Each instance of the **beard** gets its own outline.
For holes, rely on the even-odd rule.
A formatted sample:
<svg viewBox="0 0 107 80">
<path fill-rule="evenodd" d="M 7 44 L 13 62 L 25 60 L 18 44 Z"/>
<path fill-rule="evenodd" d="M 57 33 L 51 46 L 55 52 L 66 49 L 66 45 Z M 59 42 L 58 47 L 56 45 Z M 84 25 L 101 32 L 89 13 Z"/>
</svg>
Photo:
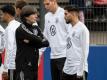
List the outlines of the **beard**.
<svg viewBox="0 0 107 80">
<path fill-rule="evenodd" d="M 66 23 L 69 24 L 70 22 L 70 20 L 66 20 Z"/>
</svg>

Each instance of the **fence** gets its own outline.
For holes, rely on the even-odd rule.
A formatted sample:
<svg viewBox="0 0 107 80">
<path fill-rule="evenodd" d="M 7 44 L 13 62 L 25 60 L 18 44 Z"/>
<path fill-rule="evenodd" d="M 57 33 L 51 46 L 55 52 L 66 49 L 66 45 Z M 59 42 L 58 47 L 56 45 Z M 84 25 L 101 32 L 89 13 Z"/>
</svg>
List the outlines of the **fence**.
<svg viewBox="0 0 107 80">
<path fill-rule="evenodd" d="M 107 5 L 96 6 L 92 4 L 91 0 L 90 2 L 88 2 L 86 7 L 85 8 L 85 22 L 87 26 L 90 31 L 90 44 L 106 45 L 107 45 Z"/>
<path fill-rule="evenodd" d="M 85 23 L 88 28 L 90 32 L 90 44 L 92 45 L 94 44 L 107 45 L 107 16 L 106 18 L 107 14 L 107 5 L 102 6 L 98 7 L 100 6 L 95 6 L 92 4 L 92 0 L 87 0 L 86 4 L 85 4 L 86 6 L 84 7 L 85 19 Z M 43 22 L 44 22 L 43 18 L 44 20 L 43 16 L 44 14 L 43 13 L 44 10 L 43 5 L 40 5 L 44 3 L 43 2 L 43 0 L 30 0 L 26 0 L 29 4 L 37 8 L 38 8 L 38 9 L 40 12 L 40 15 L 43 15 L 41 16 L 40 17 L 41 19 L 40 18 L 41 22 L 40 24 L 42 27 L 43 30 Z M 16 0 L 0 0 L 0 7 L 8 3 L 14 5 L 15 1 Z M 71 0 L 58 0 L 58 4 L 63 7 L 70 4 L 69 1 Z M 41 1 L 42 1 L 42 3 L 40 3 Z M 77 0 L 73 0 L 75 1 Z M 39 9 L 40 7 L 41 9 Z M 39 10 L 43 10 L 41 11 Z"/>
</svg>

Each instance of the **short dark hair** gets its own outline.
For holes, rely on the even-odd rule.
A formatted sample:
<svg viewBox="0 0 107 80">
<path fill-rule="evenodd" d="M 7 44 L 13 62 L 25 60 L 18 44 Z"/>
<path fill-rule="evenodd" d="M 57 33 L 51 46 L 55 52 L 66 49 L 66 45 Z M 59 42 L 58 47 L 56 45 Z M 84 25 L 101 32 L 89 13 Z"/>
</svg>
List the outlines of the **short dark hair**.
<svg viewBox="0 0 107 80">
<path fill-rule="evenodd" d="M 21 9 L 26 5 L 27 5 L 27 2 L 24 0 L 17 0 L 15 4 L 15 7 Z"/>
<path fill-rule="evenodd" d="M 31 15 L 32 14 L 33 14 L 37 13 L 37 9 L 29 5 L 27 5 L 22 8 L 21 17 L 27 17 Z"/>
<path fill-rule="evenodd" d="M 69 5 L 65 7 L 64 6 L 64 10 L 67 10 L 68 12 L 72 11 L 79 12 L 79 9 L 77 5 Z"/>
<path fill-rule="evenodd" d="M 11 5 L 6 5 L 2 7 L 1 10 L 2 11 L 4 12 L 2 13 L 7 13 L 11 15 L 11 16 L 15 16 L 15 8 Z"/>
<path fill-rule="evenodd" d="M 24 22 L 25 21 L 25 17 L 27 17 L 33 14 L 36 14 L 37 13 L 37 9 L 29 5 L 27 5 L 23 7 L 20 15 L 21 21 Z"/>
</svg>

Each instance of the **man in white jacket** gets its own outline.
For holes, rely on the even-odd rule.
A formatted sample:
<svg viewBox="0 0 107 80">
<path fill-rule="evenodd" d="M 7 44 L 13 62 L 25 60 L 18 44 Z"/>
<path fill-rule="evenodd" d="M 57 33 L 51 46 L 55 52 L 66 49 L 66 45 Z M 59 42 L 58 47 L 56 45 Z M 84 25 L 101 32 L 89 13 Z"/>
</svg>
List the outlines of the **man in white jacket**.
<svg viewBox="0 0 107 80">
<path fill-rule="evenodd" d="M 44 34 L 45 36 L 48 40 L 51 48 L 51 53 L 50 55 L 51 59 L 50 63 L 51 61 L 51 70 L 52 80 L 61 80 L 62 76 L 62 71 L 66 57 L 66 44 L 67 30 L 66 25 L 67 25 L 64 18 L 64 9 L 58 6 L 57 1 L 58 0 L 44 0 L 44 4 L 47 11 L 48 11 L 45 16 L 45 23 Z"/>
<path fill-rule="evenodd" d="M 15 64 L 16 50 L 16 46 L 15 33 L 16 29 L 20 26 L 20 23 L 19 22 L 15 20 L 14 15 L 15 17 L 15 8 L 13 6 L 9 5 L 6 5 L 1 8 L 2 14 L 3 12 L 1 19 L 2 17 L 2 21 L 6 22 L 8 24 L 6 29 L 5 30 L 5 36 L 4 34 L 5 44 L 6 52 L 5 57 L 4 66 L 7 70 L 8 68 L 9 80 L 11 80 L 15 79 L 15 73 L 14 72 L 15 68 Z"/>
<path fill-rule="evenodd" d="M 63 79 L 61 80 L 83 80 L 83 73 L 84 71 L 88 72 L 88 68 L 87 59 L 89 51 L 89 32 L 86 26 L 81 22 L 80 22 L 78 17 L 79 15 L 79 10 L 77 6 L 67 6 L 63 9 L 65 9 L 65 18 L 66 22 L 71 24 L 69 28 L 69 33 L 67 37 L 67 55 L 63 70 Z"/>
<path fill-rule="evenodd" d="M 3 36 L 4 38 L 4 31 L 5 31 L 3 27 L 0 25 L 0 53 L 2 53 L 4 48 L 4 41 Z"/>
<path fill-rule="evenodd" d="M 2 80 L 2 76 L 3 70 L 2 58 L 1 54 L 3 53 L 4 47 L 4 38 L 3 40 L 4 35 L 4 31 L 5 31 L 1 25 L 0 26 L 0 80 Z"/>
</svg>

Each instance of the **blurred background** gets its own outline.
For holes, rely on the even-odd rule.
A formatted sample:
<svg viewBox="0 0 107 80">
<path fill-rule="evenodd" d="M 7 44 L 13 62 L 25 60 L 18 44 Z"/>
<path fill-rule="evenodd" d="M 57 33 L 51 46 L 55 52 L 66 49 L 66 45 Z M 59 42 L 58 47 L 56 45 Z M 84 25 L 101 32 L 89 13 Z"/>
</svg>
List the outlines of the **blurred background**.
<svg viewBox="0 0 107 80">
<path fill-rule="evenodd" d="M 90 45 L 106 45 L 107 43 L 107 3 L 102 3 L 101 5 L 101 3 L 99 4 L 94 1 L 98 1 L 96 0 L 84 0 L 84 2 L 81 2 L 82 0 L 58 0 L 59 5 L 62 7 L 66 6 L 67 5 L 71 5 L 72 3 L 72 1 L 76 1 L 74 2 L 81 5 L 79 7 L 83 9 L 85 17 L 84 15 L 84 21 L 88 28 L 90 32 Z M 43 0 L 25 0 L 27 3 L 38 9 L 39 13 L 39 16 L 40 20 L 39 24 L 42 30 L 43 30 L 44 26 L 44 20 L 45 8 L 44 10 Z M 9 4 L 14 5 L 16 0 L 0 0 L 0 7 L 1 7 L 6 4 Z M 6 26 L 1 22 L 0 22 L 3 26 L 4 27 Z M 105 0 L 106 2 L 107 2 L 107 0 Z"/>
</svg>

